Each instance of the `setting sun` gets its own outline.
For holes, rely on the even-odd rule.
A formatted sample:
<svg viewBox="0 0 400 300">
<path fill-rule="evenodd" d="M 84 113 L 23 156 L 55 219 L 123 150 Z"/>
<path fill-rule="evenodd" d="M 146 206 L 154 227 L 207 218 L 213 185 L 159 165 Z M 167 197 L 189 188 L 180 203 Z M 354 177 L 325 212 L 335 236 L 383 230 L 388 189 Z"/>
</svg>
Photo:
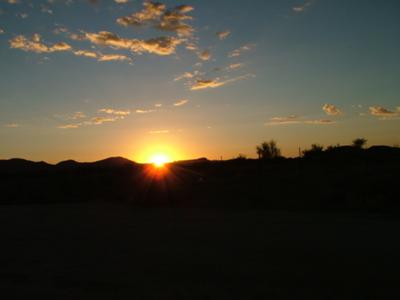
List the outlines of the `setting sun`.
<svg viewBox="0 0 400 300">
<path fill-rule="evenodd" d="M 167 155 L 163 154 L 156 154 L 151 157 L 150 162 L 151 163 L 158 168 L 160 168 L 164 166 L 167 163 L 171 161 L 169 157 Z"/>
<path fill-rule="evenodd" d="M 162 143 L 151 140 L 146 140 L 136 144 L 140 150 L 136 152 L 132 152 L 131 157 L 137 162 L 147 164 L 152 164 L 156 167 L 161 167 L 166 164 L 178 160 L 182 160 L 184 156 L 180 150 L 180 144 L 173 141 L 171 141 L 164 143 Z"/>
</svg>

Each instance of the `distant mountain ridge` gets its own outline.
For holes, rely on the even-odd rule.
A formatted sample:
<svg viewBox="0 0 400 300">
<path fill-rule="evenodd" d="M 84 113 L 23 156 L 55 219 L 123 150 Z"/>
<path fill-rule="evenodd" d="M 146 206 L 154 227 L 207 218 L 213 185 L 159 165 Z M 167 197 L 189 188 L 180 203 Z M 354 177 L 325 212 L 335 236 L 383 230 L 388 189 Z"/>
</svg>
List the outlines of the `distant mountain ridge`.
<svg viewBox="0 0 400 300">
<path fill-rule="evenodd" d="M 20 172 L 39 171 L 66 170 L 81 168 L 91 168 L 110 169 L 128 167 L 133 167 L 142 165 L 146 165 L 146 163 L 141 164 L 125 158 L 118 156 L 116 157 L 111 157 L 92 162 L 79 162 L 73 159 L 61 161 L 55 164 L 52 164 L 42 161 L 37 162 L 19 158 L 5 159 L 0 159 L 0 172 L 9 172 L 16 173 Z M 185 160 L 173 162 L 170 164 L 190 165 L 199 163 L 203 163 L 209 161 L 205 158 L 198 158 L 200 159 Z"/>
<path fill-rule="evenodd" d="M 71 159 L 62 161 L 55 164 L 51 164 L 44 161 L 39 161 L 37 162 L 19 158 L 5 159 L 0 160 L 0 172 L 12 173 L 44 171 L 61 170 L 65 170 L 81 168 L 112 169 L 140 166 L 145 164 L 138 163 L 120 156 L 115 156 L 92 162 L 79 162 Z M 316 156 L 319 158 L 331 160 L 356 160 L 365 158 L 377 160 L 390 159 L 395 159 L 400 158 L 400 148 L 380 145 L 376 145 L 365 149 L 360 149 L 350 146 L 337 146 L 330 150 L 326 150 Z M 193 166 L 213 162 L 204 157 L 201 158 L 177 161 L 169 163 L 172 165 L 183 166 Z"/>
<path fill-rule="evenodd" d="M 146 164 L 137 163 L 122 157 L 112 157 L 93 162 L 62 161 L 56 164 L 49 164 L 45 162 L 34 162 L 22 159 L 0 160 L 0 204 L 89 203 L 129 203 L 137 207 L 188 207 L 234 209 L 309 210 L 323 210 L 330 211 L 343 210 L 400 212 L 397 187 L 400 170 L 400 147 L 375 146 L 365 149 L 347 146 L 336 146 L 312 152 L 299 158 L 251 159 L 240 158 L 221 161 L 211 161 L 204 158 L 174 162 L 169 164 L 165 172 L 158 169 L 149 169 Z"/>
</svg>

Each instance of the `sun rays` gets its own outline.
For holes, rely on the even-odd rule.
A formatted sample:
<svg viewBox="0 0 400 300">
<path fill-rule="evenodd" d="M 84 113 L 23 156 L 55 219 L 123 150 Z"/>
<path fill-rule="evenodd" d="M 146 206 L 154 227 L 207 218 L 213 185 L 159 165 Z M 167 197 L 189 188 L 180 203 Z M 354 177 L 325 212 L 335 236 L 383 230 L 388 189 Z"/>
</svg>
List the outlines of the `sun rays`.
<svg viewBox="0 0 400 300">
<path fill-rule="evenodd" d="M 149 162 L 153 164 L 156 168 L 162 168 L 164 167 L 166 163 L 171 162 L 171 160 L 167 154 L 155 154 L 153 155 L 152 155 Z"/>
</svg>

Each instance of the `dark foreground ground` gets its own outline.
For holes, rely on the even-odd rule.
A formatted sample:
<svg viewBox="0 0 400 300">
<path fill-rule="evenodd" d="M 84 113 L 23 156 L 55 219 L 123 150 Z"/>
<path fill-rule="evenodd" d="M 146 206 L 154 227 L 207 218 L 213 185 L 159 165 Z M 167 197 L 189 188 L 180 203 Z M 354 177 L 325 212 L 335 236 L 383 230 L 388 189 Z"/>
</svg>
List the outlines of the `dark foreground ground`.
<svg viewBox="0 0 400 300">
<path fill-rule="evenodd" d="M 37 205 L 0 205 L 0 293 L 2 299 L 30 299 L 35 295 L 58 299 L 397 299 L 400 295 L 400 245 L 399 241 L 400 221 L 395 218 L 376 214 L 330 213 L 287 213 L 256 211 L 219 211 L 192 209 L 135 209 L 129 205 L 113 204 L 67 204 Z"/>
</svg>

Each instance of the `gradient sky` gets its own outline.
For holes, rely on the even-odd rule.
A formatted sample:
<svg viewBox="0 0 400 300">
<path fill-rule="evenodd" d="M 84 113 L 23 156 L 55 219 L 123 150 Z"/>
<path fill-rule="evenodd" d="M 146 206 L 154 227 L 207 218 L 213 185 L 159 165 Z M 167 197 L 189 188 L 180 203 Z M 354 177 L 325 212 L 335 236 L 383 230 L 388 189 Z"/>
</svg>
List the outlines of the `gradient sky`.
<svg viewBox="0 0 400 300">
<path fill-rule="evenodd" d="M 252 0 L 246 1 L 218 0 L 168 1 L 157 4 L 139 1 L 107 0 L 92 1 L 76 0 L 1 0 L 0 5 L 0 158 L 22 157 L 27 159 L 54 162 L 72 158 L 81 161 L 91 161 L 118 155 L 144 163 L 155 152 L 166 152 L 173 160 L 203 157 L 214 159 L 235 157 L 240 153 L 255 158 L 255 146 L 265 140 L 275 139 L 285 156 L 294 156 L 312 143 L 329 144 L 349 144 L 356 137 L 365 137 L 369 144 L 400 144 L 400 1 L 324 0 L 305 1 L 279 0 Z"/>
</svg>

